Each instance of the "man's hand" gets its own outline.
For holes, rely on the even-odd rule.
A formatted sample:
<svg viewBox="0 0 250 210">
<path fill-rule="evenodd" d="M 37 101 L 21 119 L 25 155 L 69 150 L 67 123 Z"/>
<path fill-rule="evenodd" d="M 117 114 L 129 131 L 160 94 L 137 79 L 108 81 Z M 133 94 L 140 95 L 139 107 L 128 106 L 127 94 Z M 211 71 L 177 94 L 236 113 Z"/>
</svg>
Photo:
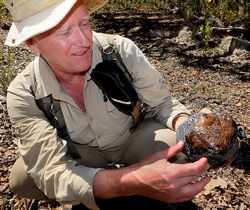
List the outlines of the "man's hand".
<svg viewBox="0 0 250 210">
<path fill-rule="evenodd" d="M 140 195 L 163 201 L 169 203 L 181 202 L 192 199 L 196 195 L 204 189 L 205 185 L 209 182 L 209 178 L 199 178 L 208 168 L 207 158 L 203 158 L 194 163 L 180 164 L 169 163 L 167 160 L 174 156 L 183 149 L 183 145 L 180 143 L 176 145 L 158 153 L 137 164 L 122 169 L 114 170 L 102 170 L 96 177 L 96 183 L 94 191 L 96 192 L 96 196 L 102 198 L 110 198 L 119 196 Z M 101 182 L 102 184 L 98 186 Z"/>
<path fill-rule="evenodd" d="M 209 178 L 203 178 L 199 180 L 197 179 L 207 170 L 208 166 L 207 159 L 203 158 L 198 161 L 194 163 L 182 164 L 176 164 L 168 162 L 167 160 L 174 156 L 181 150 L 182 146 L 181 144 L 178 144 L 165 151 L 165 159 L 160 159 L 155 161 L 151 163 L 140 167 L 128 175 L 132 182 L 135 186 L 135 191 L 138 191 L 140 195 L 163 201 L 170 203 L 174 203 L 186 201 L 191 199 L 202 190 L 209 181 Z"/>
<path fill-rule="evenodd" d="M 200 110 L 199 113 L 207 113 L 208 114 L 213 112 L 208 108 L 204 108 Z"/>
</svg>

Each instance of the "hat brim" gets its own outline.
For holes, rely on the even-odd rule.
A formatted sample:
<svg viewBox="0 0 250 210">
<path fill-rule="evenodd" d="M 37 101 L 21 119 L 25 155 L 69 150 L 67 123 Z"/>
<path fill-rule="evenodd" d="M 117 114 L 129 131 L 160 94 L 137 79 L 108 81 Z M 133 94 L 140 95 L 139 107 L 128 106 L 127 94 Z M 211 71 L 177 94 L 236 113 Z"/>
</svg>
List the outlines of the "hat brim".
<svg viewBox="0 0 250 210">
<path fill-rule="evenodd" d="M 47 31 L 58 25 L 69 12 L 78 0 L 64 0 L 66 1 L 61 1 L 61 2 L 52 6 L 44 11 L 40 12 L 40 13 L 27 18 L 19 22 L 13 22 L 10 29 L 6 39 L 5 41 L 5 45 L 12 46 L 12 47 L 20 45 L 22 43 L 30 38 Z M 91 13 L 97 10 L 104 5 L 107 1 L 103 1 L 103 4 L 100 4 L 95 7 L 91 8 L 90 9 L 90 13 Z"/>
</svg>

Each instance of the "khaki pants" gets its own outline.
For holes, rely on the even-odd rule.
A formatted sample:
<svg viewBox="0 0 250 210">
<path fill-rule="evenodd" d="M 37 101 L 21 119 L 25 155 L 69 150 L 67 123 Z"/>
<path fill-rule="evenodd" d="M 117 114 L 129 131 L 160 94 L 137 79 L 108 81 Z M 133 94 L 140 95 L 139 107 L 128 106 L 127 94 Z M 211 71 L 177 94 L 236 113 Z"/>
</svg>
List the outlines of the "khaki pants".
<svg viewBox="0 0 250 210">
<path fill-rule="evenodd" d="M 128 143 L 122 149 L 115 151 L 101 151 L 96 148 L 91 148 L 87 146 L 77 144 L 76 147 L 79 152 L 82 156 L 80 163 L 90 167 L 100 167 L 105 168 L 108 164 L 113 163 L 121 163 L 129 165 L 139 161 L 148 156 L 156 152 L 167 148 L 172 145 L 176 144 L 175 132 L 172 131 L 166 128 L 156 121 L 147 119 L 141 124 L 129 138 Z M 33 181 L 27 174 L 24 167 L 24 161 L 20 157 L 13 166 L 10 177 L 10 189 L 15 193 L 23 197 L 32 198 L 30 199 L 46 200 L 48 199 L 35 185 Z M 177 157 L 175 162 L 185 162 L 185 157 L 182 153 Z"/>
</svg>

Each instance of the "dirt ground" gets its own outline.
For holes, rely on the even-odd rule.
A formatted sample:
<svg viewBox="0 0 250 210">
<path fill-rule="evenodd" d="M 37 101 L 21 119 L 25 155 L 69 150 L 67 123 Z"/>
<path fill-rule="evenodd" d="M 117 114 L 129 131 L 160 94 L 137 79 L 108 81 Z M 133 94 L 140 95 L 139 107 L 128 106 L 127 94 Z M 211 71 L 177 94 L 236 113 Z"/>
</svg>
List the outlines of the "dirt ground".
<svg viewBox="0 0 250 210">
<path fill-rule="evenodd" d="M 96 15 L 94 22 L 96 31 L 111 33 L 115 33 L 126 36 L 136 42 L 154 66 L 165 75 L 166 81 L 169 86 L 171 93 L 190 109 L 195 112 L 200 110 L 201 108 L 208 107 L 214 111 L 224 111 L 230 113 L 237 123 L 246 128 L 246 132 L 249 137 L 250 133 L 250 81 L 248 64 L 243 68 L 239 68 L 239 62 L 248 62 L 250 59 L 250 55 L 248 51 L 239 52 L 241 56 L 238 63 L 231 62 L 220 62 L 211 56 L 211 52 L 203 46 L 199 47 L 190 48 L 190 43 L 185 41 L 181 42 L 177 40 L 178 33 L 185 26 L 192 27 L 192 23 L 187 22 L 180 18 L 157 13 L 138 15 L 125 12 L 110 15 L 105 13 Z M 182 208 L 182 209 L 225 210 L 250 210 L 250 175 L 249 171 L 228 167 L 224 167 L 217 170 L 208 171 L 213 180 L 206 190 L 193 199 L 195 206 Z M 28 210 L 30 201 L 17 197 L 9 191 L 8 184 L 8 179 L 11 167 L 16 158 L 16 147 L 13 142 L 18 138 L 15 131 L 11 127 L 6 110 L 6 105 L 4 97 L 0 97 L 0 112 L 0 194 L 0 210 L 7 209 L 18 209 Z M 13 69 L 20 71 L 29 62 L 32 57 L 30 51 L 23 46 L 11 51 L 15 60 L 11 62 Z M 8 24 L 1 24 L 0 33 L 0 42 L 2 46 L 8 28 Z M 6 56 L 11 49 L 3 46 L 3 52 Z M 235 50 L 234 54 L 226 55 L 232 60 L 234 56 L 239 56 Z M 2 61 L 0 68 L 7 64 Z"/>
</svg>

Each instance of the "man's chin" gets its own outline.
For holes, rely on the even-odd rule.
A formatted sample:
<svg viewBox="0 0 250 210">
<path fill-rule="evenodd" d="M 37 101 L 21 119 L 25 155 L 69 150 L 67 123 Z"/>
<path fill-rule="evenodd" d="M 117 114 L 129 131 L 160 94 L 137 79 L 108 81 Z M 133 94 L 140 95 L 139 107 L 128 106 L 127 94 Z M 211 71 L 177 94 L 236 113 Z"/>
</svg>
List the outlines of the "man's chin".
<svg viewBox="0 0 250 210">
<path fill-rule="evenodd" d="M 84 65 L 80 66 L 81 65 L 77 66 L 78 67 L 71 71 L 74 72 L 76 74 L 82 74 L 83 75 L 87 73 L 90 69 L 90 65 Z"/>
</svg>

